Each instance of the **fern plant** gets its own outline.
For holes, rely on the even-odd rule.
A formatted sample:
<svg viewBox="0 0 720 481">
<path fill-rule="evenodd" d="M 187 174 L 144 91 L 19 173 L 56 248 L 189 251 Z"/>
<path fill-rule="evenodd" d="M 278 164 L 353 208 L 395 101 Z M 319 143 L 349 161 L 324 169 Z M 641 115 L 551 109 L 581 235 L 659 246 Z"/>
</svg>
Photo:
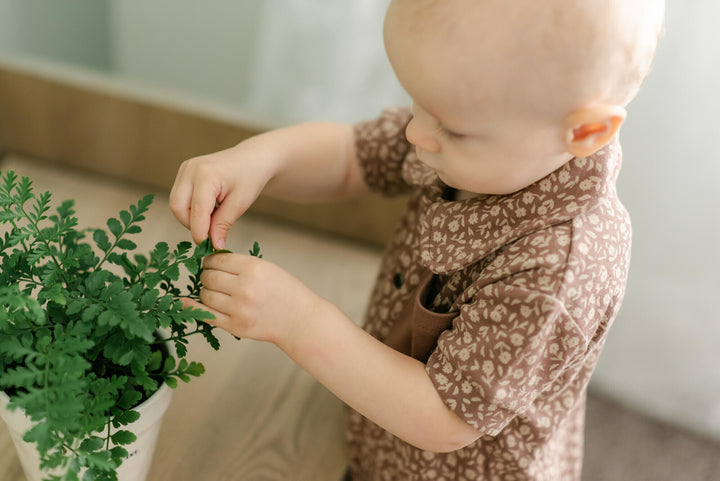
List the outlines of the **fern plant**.
<svg viewBox="0 0 720 481">
<path fill-rule="evenodd" d="M 36 443 L 43 470 L 58 469 L 65 474 L 46 477 L 53 481 L 77 481 L 81 472 L 83 481 L 116 481 L 116 470 L 129 453 L 125 447 L 136 439 L 128 427 L 140 417 L 135 407 L 155 392 L 163 382 L 174 388 L 180 380 L 186 382 L 204 372 L 202 364 L 187 360 L 188 336 L 202 335 L 215 350 L 220 345 L 206 321 L 212 315 L 202 310 L 184 308 L 180 297 L 199 298 L 201 259 L 214 251 L 208 240 L 193 250 L 191 242 L 182 242 L 173 248 L 160 241 L 148 255 L 134 253 L 138 246 L 128 237 L 141 232 L 140 224 L 153 201 L 148 195 L 107 221 L 106 228 L 79 230 L 73 201 L 68 199 L 52 210 L 50 192 L 35 195 L 31 180 L 8 171 L 0 179 L 0 225 L 6 225 L 0 243 L 0 389 L 10 396 L 10 409 L 22 408 L 35 424 L 24 436 L 25 441 Z M 176 357 L 168 354 L 167 342 L 174 343 Z M 190 280 L 184 290 L 178 286 L 182 277 Z"/>
</svg>

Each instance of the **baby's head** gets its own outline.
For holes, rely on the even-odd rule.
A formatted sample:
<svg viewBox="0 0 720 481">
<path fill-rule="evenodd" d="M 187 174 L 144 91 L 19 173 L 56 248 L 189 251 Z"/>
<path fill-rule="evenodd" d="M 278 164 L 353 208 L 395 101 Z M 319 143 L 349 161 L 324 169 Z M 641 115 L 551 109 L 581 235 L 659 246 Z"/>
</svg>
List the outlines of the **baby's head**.
<svg viewBox="0 0 720 481">
<path fill-rule="evenodd" d="M 600 149 L 612 139 L 625 117 L 625 107 L 636 94 L 650 67 L 663 21 L 665 0 L 392 0 L 385 20 L 385 42 L 389 59 L 400 81 L 413 99 L 414 117 L 407 129 L 408 139 L 416 145 L 419 158 L 435 170 L 448 185 L 477 193 L 504 194 L 519 190 L 547 175 L 575 156 L 587 156 Z"/>
</svg>

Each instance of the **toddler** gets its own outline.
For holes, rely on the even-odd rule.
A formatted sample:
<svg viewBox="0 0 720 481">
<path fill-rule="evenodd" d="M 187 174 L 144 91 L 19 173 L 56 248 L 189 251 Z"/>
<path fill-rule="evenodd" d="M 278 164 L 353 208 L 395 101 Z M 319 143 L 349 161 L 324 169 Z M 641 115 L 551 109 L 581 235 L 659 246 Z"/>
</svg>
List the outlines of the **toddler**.
<svg viewBox="0 0 720 481">
<path fill-rule="evenodd" d="M 379 119 L 355 125 L 309 123 L 265 133 L 224 151 L 184 162 L 171 193 L 171 209 L 199 243 L 209 235 L 216 247 L 223 248 L 228 229 L 261 193 L 298 202 L 332 201 L 377 191 L 390 195 L 409 193 L 409 203 L 384 256 L 363 329 L 271 261 L 223 252 L 206 258 L 201 303 L 187 302 L 216 315 L 212 323 L 237 336 L 274 343 L 352 408 L 349 425 L 351 480 L 527 480 L 576 481 L 580 478 L 586 387 L 624 293 L 630 253 L 630 223 L 614 189 L 622 157 L 617 136 L 628 102 L 635 96 L 651 64 L 665 11 L 661 0 L 391 0 L 385 22 L 385 48 L 396 75 L 413 100 L 412 109 L 387 109 Z"/>
</svg>

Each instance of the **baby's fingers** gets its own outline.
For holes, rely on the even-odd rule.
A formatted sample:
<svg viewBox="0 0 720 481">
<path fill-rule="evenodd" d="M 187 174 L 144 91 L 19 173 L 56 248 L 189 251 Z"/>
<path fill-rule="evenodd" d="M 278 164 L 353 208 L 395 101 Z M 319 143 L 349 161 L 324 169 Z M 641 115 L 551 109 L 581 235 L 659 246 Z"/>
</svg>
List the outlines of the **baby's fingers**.
<svg viewBox="0 0 720 481">
<path fill-rule="evenodd" d="M 189 298 L 182 298 L 181 300 L 185 309 L 189 308 L 202 310 L 207 312 L 213 315 L 215 317 L 212 319 L 206 319 L 203 321 L 210 325 L 217 326 L 218 322 L 223 322 L 227 317 L 226 315 L 193 299 Z"/>
<path fill-rule="evenodd" d="M 193 188 L 192 182 L 185 179 L 186 165 L 184 162 L 179 169 L 173 186 L 170 193 L 169 202 L 169 206 L 171 211 L 182 225 L 189 229 L 190 227 L 190 205 L 192 196 Z"/>
<path fill-rule="evenodd" d="M 234 223 L 244 214 L 250 202 L 241 195 L 243 194 L 236 190 L 231 192 L 215 210 L 212 215 L 209 234 L 211 238 L 213 246 L 218 249 L 225 249 L 226 241 L 229 232 Z"/>
<path fill-rule="evenodd" d="M 219 195 L 214 186 L 206 183 L 196 184 L 192 193 L 192 198 L 190 202 L 189 225 L 191 231 L 191 235 L 196 244 L 199 244 L 210 236 L 209 235 L 211 218 Z"/>
</svg>

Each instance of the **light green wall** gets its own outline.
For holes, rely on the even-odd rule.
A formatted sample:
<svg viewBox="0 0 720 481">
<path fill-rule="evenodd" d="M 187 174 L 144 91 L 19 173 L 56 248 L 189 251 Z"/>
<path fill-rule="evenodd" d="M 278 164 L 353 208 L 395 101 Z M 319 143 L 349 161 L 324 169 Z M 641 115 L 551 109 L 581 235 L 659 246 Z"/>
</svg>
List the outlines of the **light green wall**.
<svg viewBox="0 0 720 481">
<path fill-rule="evenodd" d="M 123 0 L 112 2 L 113 57 L 113 70 L 118 76 L 139 80 L 158 87 L 236 106 L 242 103 L 250 66 L 250 60 L 258 48 L 255 40 L 259 26 L 258 18 L 262 7 L 262 0 Z"/>
<path fill-rule="evenodd" d="M 0 0 L 0 50 L 12 54 L 26 55 L 106 70 L 112 65 L 110 20 L 110 0 Z"/>
</svg>

